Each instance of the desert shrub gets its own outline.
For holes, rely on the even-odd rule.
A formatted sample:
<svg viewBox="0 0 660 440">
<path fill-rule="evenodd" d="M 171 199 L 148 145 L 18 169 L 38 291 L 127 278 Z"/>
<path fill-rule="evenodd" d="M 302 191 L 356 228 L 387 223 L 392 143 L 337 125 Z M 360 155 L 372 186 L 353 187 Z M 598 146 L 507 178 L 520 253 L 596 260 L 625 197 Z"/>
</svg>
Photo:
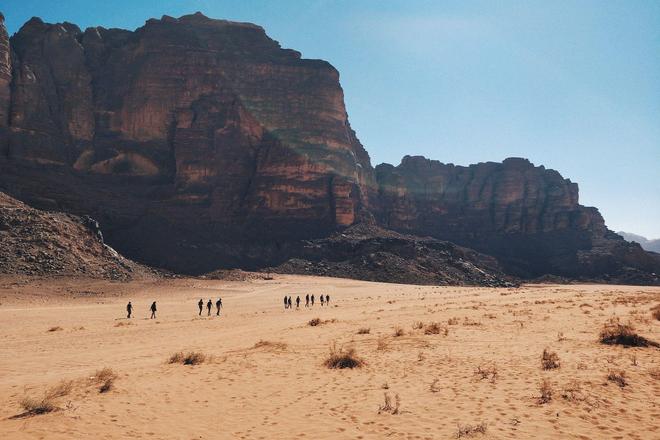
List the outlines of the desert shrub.
<svg viewBox="0 0 660 440">
<path fill-rule="evenodd" d="M 358 328 L 357 334 L 370 334 L 370 328 L 360 328 L 359 330 Z"/>
<path fill-rule="evenodd" d="M 311 319 L 308 323 L 309 326 L 317 326 L 322 324 L 322 320 L 321 319 L 317 317 L 318 318 Z"/>
<path fill-rule="evenodd" d="M 542 367 L 545 371 L 546 370 L 556 369 L 560 367 L 560 362 L 559 357 L 556 352 L 550 352 L 547 348 L 543 351 L 541 359 Z"/>
<path fill-rule="evenodd" d="M 660 344 L 645 338 L 637 334 L 631 323 L 623 324 L 619 322 L 618 318 L 612 318 L 605 324 L 601 330 L 599 338 L 601 343 L 611 345 L 621 345 L 629 347 L 646 347 L 651 346 L 656 347 L 660 347 Z"/>
<path fill-rule="evenodd" d="M 653 318 L 653 319 L 658 320 L 660 321 L 660 305 L 657 305 L 651 309 L 651 314 Z"/>
<path fill-rule="evenodd" d="M 54 411 L 58 409 L 53 399 L 45 395 L 43 399 L 38 399 L 27 397 L 23 398 L 20 402 L 21 406 L 25 412 L 24 415 L 36 415 L 48 413 Z"/>
<path fill-rule="evenodd" d="M 48 390 L 45 395 L 47 399 L 54 399 L 66 396 L 72 391 L 73 387 L 73 381 L 62 380 L 56 385 Z"/>
<path fill-rule="evenodd" d="M 626 379 L 626 376 L 625 371 L 621 370 L 620 371 L 610 370 L 607 376 L 607 380 L 613 382 L 622 388 L 628 385 L 628 383 Z"/>
<path fill-rule="evenodd" d="M 99 393 L 106 393 L 114 388 L 114 382 L 118 376 L 111 368 L 106 367 L 96 371 L 94 375 L 91 379 L 99 386 Z"/>
<path fill-rule="evenodd" d="M 394 329 L 393 337 L 399 337 L 404 335 L 405 333 L 402 327 L 396 326 Z"/>
<path fill-rule="evenodd" d="M 52 332 L 61 331 L 63 330 L 63 328 L 59 326 L 55 326 L 50 328 L 49 327 L 48 332 Z"/>
<path fill-rule="evenodd" d="M 448 328 L 443 326 L 438 323 L 434 322 L 427 324 L 424 329 L 424 333 L 427 335 L 440 334 L 444 334 L 444 336 L 448 336 Z"/>
<path fill-rule="evenodd" d="M 552 387 L 550 383 L 547 379 L 543 379 L 540 385 L 539 392 L 540 390 L 540 395 L 536 401 L 540 404 L 544 404 L 548 403 L 552 400 L 553 392 Z"/>
<path fill-rule="evenodd" d="M 381 405 L 379 405 L 378 414 L 385 413 L 389 413 L 394 415 L 399 414 L 400 402 L 400 398 L 398 394 L 395 394 L 394 400 L 394 404 L 392 404 L 392 400 L 389 393 L 385 392 L 384 395 L 384 403 Z"/>
<path fill-rule="evenodd" d="M 177 352 L 170 356 L 168 363 L 172 364 L 175 363 L 179 363 L 185 365 L 197 365 L 203 363 L 206 359 L 206 355 L 200 352 L 190 352 L 186 353 L 182 352 Z"/>
<path fill-rule="evenodd" d="M 348 348 L 346 351 L 342 348 L 337 349 L 336 345 L 332 344 L 329 355 L 324 362 L 325 366 L 331 369 L 347 369 L 359 368 L 364 365 L 364 361 L 357 355 L 354 348 Z"/>
<path fill-rule="evenodd" d="M 488 380 L 494 383 L 496 380 L 498 372 L 496 365 L 488 365 L 486 366 L 478 366 L 474 373 L 480 380 Z"/>
<path fill-rule="evenodd" d="M 285 343 L 281 342 L 276 342 L 264 340 L 259 340 L 258 342 L 254 344 L 253 349 L 258 349 L 263 348 L 277 350 L 284 350 L 289 346 Z"/>
<path fill-rule="evenodd" d="M 471 437 L 480 434 L 482 435 L 486 433 L 487 425 L 483 422 L 475 425 L 463 425 L 459 424 L 458 429 L 456 434 L 456 438 L 460 438 Z"/>
<path fill-rule="evenodd" d="M 448 325 L 457 325 L 459 322 L 459 318 L 455 317 L 451 317 L 453 318 L 448 319 Z"/>
</svg>

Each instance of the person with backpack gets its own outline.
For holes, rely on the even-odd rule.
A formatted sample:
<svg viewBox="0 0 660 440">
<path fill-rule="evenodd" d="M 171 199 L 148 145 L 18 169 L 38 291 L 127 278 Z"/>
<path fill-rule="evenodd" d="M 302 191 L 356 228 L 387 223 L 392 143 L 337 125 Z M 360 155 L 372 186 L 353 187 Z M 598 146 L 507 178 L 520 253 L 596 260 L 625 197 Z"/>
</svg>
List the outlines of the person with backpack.
<svg viewBox="0 0 660 440">
<path fill-rule="evenodd" d="M 310 299 L 310 295 L 308 294 L 306 294 L 305 301 L 305 307 L 309 307 Z"/>
<path fill-rule="evenodd" d="M 211 299 L 209 299 L 207 303 L 207 312 L 208 310 L 207 316 L 209 316 L 211 315 L 211 311 L 213 304 Z"/>
<path fill-rule="evenodd" d="M 132 314 L 132 311 L 133 307 L 131 302 L 129 301 L 126 307 L 127 313 L 127 319 L 130 319 Z"/>
<path fill-rule="evenodd" d="M 200 317 L 203 310 L 204 303 L 201 297 L 198 303 L 199 313 L 199 315 Z"/>
<path fill-rule="evenodd" d="M 220 312 L 220 310 L 222 307 L 222 302 L 221 298 L 218 298 L 217 302 L 216 300 L 216 305 L 217 311 L 216 316 L 219 316 Z"/>
</svg>

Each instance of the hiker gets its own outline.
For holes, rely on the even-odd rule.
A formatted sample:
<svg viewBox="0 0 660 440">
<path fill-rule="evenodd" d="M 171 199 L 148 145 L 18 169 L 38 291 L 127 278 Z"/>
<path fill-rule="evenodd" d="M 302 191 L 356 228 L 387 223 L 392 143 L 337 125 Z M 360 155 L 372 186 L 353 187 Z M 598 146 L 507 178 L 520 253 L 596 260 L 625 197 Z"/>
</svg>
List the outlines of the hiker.
<svg viewBox="0 0 660 440">
<path fill-rule="evenodd" d="M 156 305 L 156 301 L 154 301 L 151 306 L 150 308 L 151 312 L 151 316 L 150 319 L 155 319 L 156 317 L 156 313 L 157 309 Z"/>
<path fill-rule="evenodd" d="M 329 308 L 330 298 L 329 294 L 326 294 L 326 304 Z"/>
<path fill-rule="evenodd" d="M 200 317 L 203 310 L 203 307 L 204 303 L 202 299 L 200 297 L 199 303 L 198 301 L 199 315 Z"/>
<path fill-rule="evenodd" d="M 296 301 L 296 308 L 299 308 L 300 300 L 300 296 L 297 296 Z"/>
<path fill-rule="evenodd" d="M 321 306 L 325 305 L 324 304 L 324 297 L 322 293 L 320 296 Z"/>
<path fill-rule="evenodd" d="M 222 302 L 221 298 L 218 298 L 217 302 L 216 300 L 216 305 L 217 311 L 216 316 L 219 316 L 220 312 L 220 310 L 222 307 Z"/>
<path fill-rule="evenodd" d="M 126 307 L 127 313 L 127 318 L 130 319 L 131 317 L 133 307 L 131 302 L 129 301 Z"/>
<path fill-rule="evenodd" d="M 292 300 L 290 295 L 288 298 L 287 304 L 288 302 L 288 308 L 291 309 L 292 309 Z"/>
<path fill-rule="evenodd" d="M 207 303 L 207 309 L 208 311 L 207 316 L 209 316 L 211 315 L 211 311 L 213 304 L 211 299 L 209 299 Z"/>
<path fill-rule="evenodd" d="M 305 301 L 305 307 L 309 307 L 310 297 L 310 295 L 308 294 L 306 294 Z"/>
<path fill-rule="evenodd" d="M 314 294 L 312 294 L 310 300 L 311 298 L 311 304 L 312 308 L 314 306 L 315 298 Z"/>
<path fill-rule="evenodd" d="M 284 308 L 287 309 L 288 307 L 288 299 L 286 295 L 284 298 Z"/>
</svg>

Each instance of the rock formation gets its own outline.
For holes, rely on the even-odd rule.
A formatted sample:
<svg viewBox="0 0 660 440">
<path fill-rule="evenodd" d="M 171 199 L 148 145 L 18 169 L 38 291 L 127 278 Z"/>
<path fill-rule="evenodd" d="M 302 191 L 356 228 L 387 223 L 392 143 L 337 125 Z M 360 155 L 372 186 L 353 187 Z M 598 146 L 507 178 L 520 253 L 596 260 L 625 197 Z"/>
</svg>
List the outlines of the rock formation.
<svg viewBox="0 0 660 440">
<path fill-rule="evenodd" d="M 32 208 L 0 192 L 0 273 L 5 274 L 79 276 L 117 280 L 126 280 L 151 275 L 150 271 L 131 261 L 124 258 L 111 248 L 105 244 L 97 222 L 88 217 L 78 217 L 68 214 L 43 212 Z"/>
<path fill-rule="evenodd" d="M 91 216 L 99 221 L 109 243 L 131 259 L 189 274 L 234 267 L 250 269 L 279 265 L 301 253 L 300 240 L 321 240 L 349 226 L 364 223 L 455 242 L 497 257 L 508 272 L 529 278 L 548 273 L 574 277 L 612 275 L 627 267 L 644 272 L 660 272 L 657 260 L 608 231 L 597 209 L 579 206 L 577 186 L 554 172 L 521 159 L 459 167 L 407 156 L 399 166 L 381 165 L 375 169 L 349 124 L 337 71 L 325 61 L 303 59 L 297 51 L 283 49 L 257 25 L 210 19 L 198 13 L 177 18 L 151 19 L 134 32 L 118 29 L 90 28 L 83 31 L 71 23 L 49 24 L 33 17 L 10 40 L 0 20 L 0 189 L 36 207 Z"/>
</svg>

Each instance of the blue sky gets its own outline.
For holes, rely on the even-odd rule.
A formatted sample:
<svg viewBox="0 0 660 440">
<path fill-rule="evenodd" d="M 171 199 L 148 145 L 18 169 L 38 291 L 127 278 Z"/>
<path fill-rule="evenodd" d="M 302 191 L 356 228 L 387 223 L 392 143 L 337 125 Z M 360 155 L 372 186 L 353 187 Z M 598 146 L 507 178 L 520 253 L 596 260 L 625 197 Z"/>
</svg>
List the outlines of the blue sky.
<svg viewBox="0 0 660 440">
<path fill-rule="evenodd" d="M 448 163 L 466 164 L 519 156 L 557 170 L 580 185 L 580 203 L 600 208 L 610 229 L 634 232 L 653 238 L 660 237 L 660 1 L 494 1 L 280 0 L 274 1 L 224 0 L 118 0 L 98 2 L 89 0 L 11 0 L 1 5 L 11 34 L 30 17 L 39 16 L 48 22 L 71 21 L 84 28 L 97 25 L 135 29 L 150 17 L 177 16 L 199 10 L 211 17 L 258 23 L 283 46 L 301 51 L 305 57 L 329 60 L 340 72 L 350 121 L 375 163 L 385 162 L 398 164 L 403 154 L 419 154 Z"/>
</svg>

